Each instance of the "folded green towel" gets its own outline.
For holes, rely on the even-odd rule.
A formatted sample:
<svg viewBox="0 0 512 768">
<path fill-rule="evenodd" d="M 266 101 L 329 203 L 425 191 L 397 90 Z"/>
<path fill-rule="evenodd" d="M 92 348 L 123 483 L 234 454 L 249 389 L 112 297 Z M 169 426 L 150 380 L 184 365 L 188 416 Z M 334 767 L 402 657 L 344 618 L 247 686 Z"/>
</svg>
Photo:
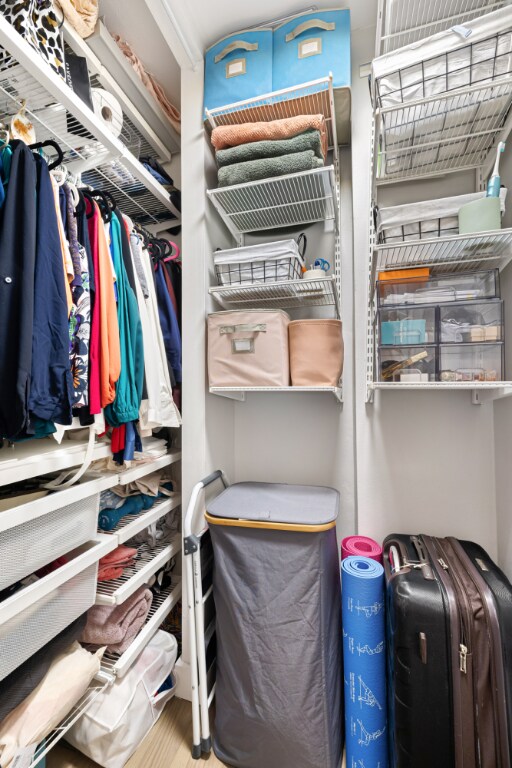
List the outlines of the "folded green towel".
<svg viewBox="0 0 512 768">
<path fill-rule="evenodd" d="M 313 169 L 324 166 L 324 161 L 315 156 L 313 150 L 308 150 L 279 157 L 258 159 L 246 162 L 238 163 L 220 168 L 218 172 L 218 181 L 219 187 L 231 186 L 253 181 L 286 175 Z"/>
<path fill-rule="evenodd" d="M 325 160 L 322 153 L 321 137 L 319 130 L 311 129 L 289 139 L 256 141 L 216 151 L 216 159 L 219 167 L 259 159 L 282 156 L 288 154 L 312 150 L 318 158 Z"/>
</svg>

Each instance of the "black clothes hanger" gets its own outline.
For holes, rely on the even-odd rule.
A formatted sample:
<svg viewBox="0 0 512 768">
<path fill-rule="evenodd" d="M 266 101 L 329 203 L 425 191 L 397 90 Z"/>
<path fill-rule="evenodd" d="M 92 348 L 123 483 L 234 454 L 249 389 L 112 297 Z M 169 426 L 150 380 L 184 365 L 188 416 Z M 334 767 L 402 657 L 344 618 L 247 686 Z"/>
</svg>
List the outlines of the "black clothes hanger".
<svg viewBox="0 0 512 768">
<path fill-rule="evenodd" d="M 91 197 L 95 199 L 99 204 L 102 217 L 106 222 L 110 222 L 112 217 L 112 210 L 110 206 L 109 202 L 104 192 L 100 190 L 92 190 L 90 193 Z"/>
<path fill-rule="evenodd" d="M 85 199 L 83 200 L 88 200 L 92 207 L 93 209 L 93 204 L 95 201 L 91 193 L 87 190 L 81 189 L 80 191 L 79 189 L 79 194 Z M 92 218 L 94 214 L 93 210 L 91 210 L 91 212 L 87 214 L 86 213 L 87 219 L 91 219 Z"/>
<path fill-rule="evenodd" d="M 53 170 L 63 163 L 64 158 L 64 154 L 61 148 L 57 143 L 57 142 L 51 139 L 43 141 L 28 146 L 32 150 L 44 149 L 46 147 L 52 147 L 57 153 L 57 159 L 48 164 L 49 170 Z"/>
</svg>

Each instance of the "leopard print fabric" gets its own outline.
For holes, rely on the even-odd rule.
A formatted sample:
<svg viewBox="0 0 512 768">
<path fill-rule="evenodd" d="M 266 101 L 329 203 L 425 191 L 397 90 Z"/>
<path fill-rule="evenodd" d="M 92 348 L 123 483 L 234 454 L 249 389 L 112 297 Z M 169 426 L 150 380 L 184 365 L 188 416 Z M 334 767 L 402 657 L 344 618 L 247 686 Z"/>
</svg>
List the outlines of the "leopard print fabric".
<svg viewBox="0 0 512 768">
<path fill-rule="evenodd" d="M 0 0 L 0 12 L 26 41 L 30 43 L 60 76 L 65 80 L 65 72 L 63 42 L 60 30 L 60 24 L 54 9 L 52 0 L 22 0 L 13 3 L 8 0 Z M 0 60 L 4 66 L 8 65 L 11 57 L 3 50 L 0 54 Z"/>
</svg>

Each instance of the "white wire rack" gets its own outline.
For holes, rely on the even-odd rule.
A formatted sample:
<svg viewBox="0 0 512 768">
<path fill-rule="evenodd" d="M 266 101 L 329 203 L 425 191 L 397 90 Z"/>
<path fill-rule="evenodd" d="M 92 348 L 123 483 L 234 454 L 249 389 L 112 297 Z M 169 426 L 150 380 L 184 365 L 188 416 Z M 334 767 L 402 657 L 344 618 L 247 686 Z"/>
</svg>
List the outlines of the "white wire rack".
<svg viewBox="0 0 512 768">
<path fill-rule="evenodd" d="M 98 528 L 98 533 L 103 533 L 116 536 L 118 544 L 122 544 L 163 517 L 168 513 L 178 508 L 181 504 L 181 495 L 177 494 L 171 498 L 158 500 L 150 510 L 137 515 L 126 515 L 120 519 L 116 527 L 109 531 L 104 531 Z"/>
<path fill-rule="evenodd" d="M 404 268 L 423 266 L 434 268 L 436 273 L 445 272 L 457 272 L 480 269 L 503 268 L 512 260 L 512 228 L 470 235 L 455 235 L 444 238 L 436 238 L 377 245 L 374 249 L 374 266 L 372 274 L 372 284 L 374 284 L 376 272 Z"/>
<path fill-rule="evenodd" d="M 241 234 L 320 221 L 334 220 L 337 228 L 338 222 L 334 173 L 334 166 L 328 167 L 257 181 L 207 191 L 208 196 L 226 225 L 235 238 L 239 239 Z"/>
<path fill-rule="evenodd" d="M 408 390 L 417 392 L 419 391 L 434 392 L 449 391 L 470 392 L 472 404 L 477 405 L 512 396 L 512 381 L 502 381 L 500 382 L 419 382 L 413 383 L 393 382 L 375 382 L 370 385 L 371 390 L 370 401 L 372 400 L 373 391 L 377 390 L 403 392 Z"/>
<path fill-rule="evenodd" d="M 50 734 L 36 751 L 32 760 L 26 768 L 40 768 L 41 762 L 49 752 L 66 734 L 71 728 L 88 710 L 97 698 L 113 680 L 113 679 L 102 681 L 93 681 L 86 692 L 65 718 L 54 731 Z"/>
<path fill-rule="evenodd" d="M 101 665 L 103 674 L 122 677 L 130 667 L 148 643 L 172 609 L 180 599 L 182 591 L 181 579 L 176 578 L 172 584 L 158 595 L 154 595 L 152 604 L 144 626 L 126 651 L 122 654 L 106 652 L 103 657 Z"/>
<path fill-rule="evenodd" d="M 126 567 L 121 577 L 105 582 L 98 581 L 96 599 L 96 604 L 103 605 L 114 605 L 122 603 L 144 584 L 158 571 L 166 565 L 181 549 L 181 535 L 177 534 L 171 542 L 158 543 L 154 548 L 142 548 L 133 566 Z"/>
<path fill-rule="evenodd" d="M 268 122 L 279 119 L 301 115 L 324 115 L 328 136 L 329 147 L 337 153 L 337 140 L 332 75 L 328 77 L 285 89 L 273 92 L 251 99 L 227 105 L 210 110 L 206 110 L 207 120 L 205 124 L 208 134 L 217 126 L 240 124 L 250 122 Z"/>
<path fill-rule="evenodd" d="M 497 141 L 510 129 L 510 107 L 512 103 L 512 77 L 507 76 L 484 86 L 476 85 L 451 91 L 447 93 L 383 108 L 376 111 L 376 133 L 379 143 L 375 157 L 377 183 L 437 175 L 485 165 Z"/>
<path fill-rule="evenodd" d="M 87 184 L 93 181 L 99 187 L 113 193 L 125 213 L 142 223 L 155 223 L 173 216 L 168 193 L 141 164 L 133 153 L 148 146 L 129 120 L 125 120 L 120 137 L 115 136 L 89 108 L 50 67 L 46 65 L 26 41 L 17 33 L 4 16 L 0 16 L 0 43 L 12 56 L 0 65 L 0 116 L 5 121 L 18 112 L 22 100 L 26 100 L 27 112 L 35 127 L 38 141 L 54 138 L 64 151 L 66 166 L 75 174 L 94 171 L 94 175 L 85 180 Z"/>
<path fill-rule="evenodd" d="M 181 461 L 182 455 L 181 451 L 174 451 L 158 458 L 150 462 L 144 461 L 140 462 L 134 461 L 130 467 L 119 474 L 119 484 L 124 485 L 134 482 L 149 474 L 165 468 L 177 462 Z"/>
<path fill-rule="evenodd" d="M 341 404 L 342 400 L 342 391 L 341 387 L 314 387 L 288 386 L 286 387 L 210 387 L 210 393 L 216 394 L 243 401 L 247 392 L 260 393 L 302 393 L 306 392 L 317 393 L 332 393 Z"/>
<path fill-rule="evenodd" d="M 461 23 L 493 11 L 505 5 L 505 0 L 432 0 L 428 3 L 423 0 L 379 0 L 377 41 L 376 46 L 376 57 L 447 29 L 453 25 Z"/>
<path fill-rule="evenodd" d="M 210 294 L 224 306 L 236 308 L 252 307 L 277 308 L 299 308 L 313 306 L 335 306 L 336 317 L 340 317 L 340 307 L 336 279 L 333 275 L 325 278 L 264 283 L 213 287 L 209 289 Z"/>
</svg>

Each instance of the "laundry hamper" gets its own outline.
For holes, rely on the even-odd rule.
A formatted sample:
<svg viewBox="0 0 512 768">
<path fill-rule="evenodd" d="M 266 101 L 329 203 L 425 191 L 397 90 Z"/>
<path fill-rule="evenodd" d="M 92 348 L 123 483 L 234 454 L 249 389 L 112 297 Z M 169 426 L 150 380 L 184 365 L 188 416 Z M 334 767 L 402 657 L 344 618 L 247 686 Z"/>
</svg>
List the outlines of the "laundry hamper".
<svg viewBox="0 0 512 768">
<path fill-rule="evenodd" d="M 236 768 L 340 768 L 343 747 L 343 701 L 341 607 L 337 544 L 335 527 L 339 504 L 339 493 L 331 488 L 245 482 L 230 487 L 208 504 L 206 517 L 209 524 L 214 552 L 213 586 L 216 609 L 217 660 L 216 708 L 214 751 L 220 760 Z"/>
</svg>

